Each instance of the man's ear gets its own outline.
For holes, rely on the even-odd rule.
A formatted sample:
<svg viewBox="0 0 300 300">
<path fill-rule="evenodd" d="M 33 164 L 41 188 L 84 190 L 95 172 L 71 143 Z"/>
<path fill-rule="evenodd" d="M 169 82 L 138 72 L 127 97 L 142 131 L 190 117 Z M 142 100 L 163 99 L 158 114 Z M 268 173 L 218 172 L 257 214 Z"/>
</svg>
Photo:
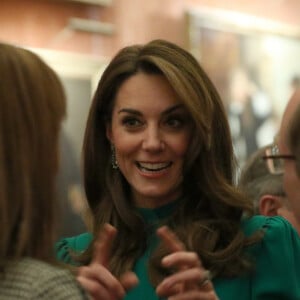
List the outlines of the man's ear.
<svg viewBox="0 0 300 300">
<path fill-rule="evenodd" d="M 267 194 L 262 196 L 259 201 L 259 212 L 261 215 L 270 216 L 274 216 L 278 215 L 278 209 L 283 206 L 282 205 L 280 198 L 276 196 Z"/>
</svg>

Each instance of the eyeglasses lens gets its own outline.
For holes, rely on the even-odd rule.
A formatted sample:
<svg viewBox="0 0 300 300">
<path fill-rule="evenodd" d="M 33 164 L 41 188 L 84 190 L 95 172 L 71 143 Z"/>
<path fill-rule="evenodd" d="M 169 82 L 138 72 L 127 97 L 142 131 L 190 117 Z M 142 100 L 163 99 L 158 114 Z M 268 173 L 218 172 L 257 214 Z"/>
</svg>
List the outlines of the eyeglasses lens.
<svg viewBox="0 0 300 300">
<path fill-rule="evenodd" d="M 273 158 L 268 159 L 267 164 L 269 169 L 272 174 L 283 174 L 284 166 L 284 160 L 281 158 L 271 157 Z M 277 145 L 275 144 L 270 148 L 266 149 L 266 155 L 269 156 L 274 156 L 279 155 L 279 150 Z"/>
</svg>

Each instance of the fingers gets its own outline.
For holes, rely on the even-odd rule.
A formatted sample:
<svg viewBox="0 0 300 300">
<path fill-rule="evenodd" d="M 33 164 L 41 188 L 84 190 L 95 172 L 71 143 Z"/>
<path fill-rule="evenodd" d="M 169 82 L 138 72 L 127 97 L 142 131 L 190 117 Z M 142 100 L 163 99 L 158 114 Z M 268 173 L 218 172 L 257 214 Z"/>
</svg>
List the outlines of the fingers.
<svg viewBox="0 0 300 300">
<path fill-rule="evenodd" d="M 93 300 L 100 299 L 98 300 L 105 299 L 110 299 L 110 296 L 107 290 L 102 286 L 98 284 L 93 280 L 90 280 L 84 277 L 78 277 L 77 280 L 82 287 L 87 291 Z"/>
<path fill-rule="evenodd" d="M 210 280 L 210 273 L 203 268 L 201 260 L 196 253 L 187 251 L 185 246 L 178 238 L 168 227 L 164 226 L 157 230 L 158 235 L 171 253 L 162 259 L 162 265 L 167 268 L 170 268 L 177 271 L 173 274 L 167 277 L 157 286 L 156 291 L 160 297 L 168 297 L 169 300 L 187 300 L 191 299 L 214 300 L 218 299 L 216 295 L 211 281 Z"/>
<path fill-rule="evenodd" d="M 213 290 L 208 293 L 195 290 L 191 290 L 183 294 L 179 294 L 168 297 L 168 300 L 197 300 L 195 299 L 204 300 L 219 300 L 219 299 Z"/>
<path fill-rule="evenodd" d="M 102 229 L 99 233 L 98 238 L 94 245 L 94 249 L 92 263 L 97 263 L 107 267 L 109 263 L 111 252 L 112 245 L 117 233 L 117 231 L 114 227 L 109 224 L 105 224 Z"/>
<path fill-rule="evenodd" d="M 78 271 L 77 280 L 95 299 L 122 299 L 125 295 L 125 290 L 119 281 L 103 266 L 99 264 L 94 263 L 88 266 L 79 267 Z"/>
<path fill-rule="evenodd" d="M 157 234 L 162 240 L 166 246 L 173 254 L 167 256 L 162 259 L 162 265 L 166 267 L 172 267 L 177 266 L 178 271 L 187 269 L 189 267 L 187 259 L 187 253 L 184 245 L 178 238 L 167 226 L 163 226 L 157 230 Z M 183 291 L 188 288 L 189 288 L 189 284 L 185 281 L 180 281 L 175 288 L 179 293 Z M 182 257 L 180 261 L 177 260 L 178 257 Z M 158 292 L 162 292 L 160 288 L 158 288 Z M 164 287 L 163 290 L 168 288 Z M 172 285 L 172 289 L 175 287 Z M 198 261 L 198 257 L 197 258 Z"/>
<path fill-rule="evenodd" d="M 114 240 L 117 232 L 115 228 L 109 224 L 105 224 L 102 229 L 99 233 L 98 237 L 94 244 L 94 248 L 93 257 L 90 265 L 81 267 L 78 269 L 77 280 L 88 292 L 92 296 L 94 300 L 104 300 L 102 299 L 111 300 L 118 300 L 123 299 L 126 293 L 125 288 L 117 278 L 113 276 L 108 267 L 111 255 L 111 251 Z M 133 279 L 127 279 L 126 284 L 130 287 L 133 283 Z"/>
<path fill-rule="evenodd" d="M 173 285 L 169 286 L 169 283 L 165 282 L 158 286 L 156 290 L 156 292 L 159 297 L 166 298 L 169 300 L 194 300 L 198 299 L 205 300 L 218 300 L 218 298 L 214 290 L 213 285 L 211 281 L 206 281 L 204 285 L 198 286 L 200 285 L 195 284 L 195 288 L 183 290 L 181 288 L 181 284 L 175 281 L 174 280 Z"/>
<path fill-rule="evenodd" d="M 180 272 L 175 273 L 172 275 L 163 280 L 160 286 L 165 287 L 170 287 L 177 284 L 183 282 L 181 281 L 192 282 L 197 286 L 198 286 L 203 282 L 205 281 L 206 277 L 206 273 L 207 272 L 202 269 L 198 268 L 190 268 L 192 269 L 187 269 Z"/>
<path fill-rule="evenodd" d="M 95 297 L 96 295 L 101 293 L 102 291 L 98 288 L 102 286 L 98 286 L 98 284 L 92 280 L 88 280 L 87 278 L 82 277 L 78 277 L 77 280 L 80 285 L 89 293 L 89 296 L 91 296 L 91 299 L 95 299 Z M 109 298 L 108 297 L 108 295 L 103 293 L 102 293 L 103 297 Z"/>
<path fill-rule="evenodd" d="M 201 286 L 201 287 L 204 292 L 214 290 L 213 284 L 212 284 L 211 280 L 208 280 L 204 282 Z"/>
<path fill-rule="evenodd" d="M 178 238 L 167 226 L 162 226 L 164 227 L 160 227 L 157 231 L 157 234 L 162 240 L 170 251 L 172 252 L 183 251 L 185 250 L 185 246 L 184 245 Z"/>
<path fill-rule="evenodd" d="M 201 263 L 199 258 L 197 254 L 195 252 L 179 251 L 178 252 L 172 253 L 169 255 L 165 256 L 162 260 L 162 264 L 164 267 L 171 268 L 177 267 L 178 268 L 185 266 L 186 267 L 197 267 L 195 266 L 201 267 Z"/>
<path fill-rule="evenodd" d="M 170 250 L 171 254 L 165 256 L 162 260 L 162 265 L 168 268 L 172 268 L 176 267 L 178 269 L 182 270 L 193 267 L 201 267 L 202 265 L 201 260 L 195 252 L 191 252 L 187 251 L 185 246 L 178 238 L 175 233 L 172 232 L 167 226 L 163 226 L 157 230 L 157 234 L 162 240 L 165 244 L 168 249 Z"/>
<path fill-rule="evenodd" d="M 178 293 L 183 293 L 184 290 L 177 288 L 184 283 L 185 283 L 185 291 L 197 289 L 197 290 L 208 291 L 212 290 L 212 286 L 209 286 L 210 281 L 206 281 L 207 277 L 207 271 L 201 268 L 197 267 L 195 268 L 191 268 L 183 270 L 165 278 L 157 287 L 156 291 L 158 295 L 164 297 L 172 295 Z M 200 284 L 205 280 L 204 286 Z"/>
<path fill-rule="evenodd" d="M 122 285 L 125 289 L 127 291 L 128 291 L 137 285 L 139 281 L 135 273 L 131 272 L 127 272 L 120 277 L 120 281 Z"/>
</svg>

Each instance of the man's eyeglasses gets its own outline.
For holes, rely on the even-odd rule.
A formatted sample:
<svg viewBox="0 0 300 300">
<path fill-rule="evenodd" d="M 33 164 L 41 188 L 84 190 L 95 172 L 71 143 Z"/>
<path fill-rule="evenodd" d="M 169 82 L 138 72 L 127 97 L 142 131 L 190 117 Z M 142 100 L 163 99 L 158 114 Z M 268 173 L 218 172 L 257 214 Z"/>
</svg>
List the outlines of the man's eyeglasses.
<svg viewBox="0 0 300 300">
<path fill-rule="evenodd" d="M 273 147 L 268 147 L 265 151 L 265 155 L 261 158 L 265 160 L 270 173 L 276 175 L 280 175 L 284 173 L 284 161 L 287 160 L 295 160 L 295 156 L 293 155 L 288 154 L 284 155 L 285 154 L 280 154 L 277 144 L 273 144 Z"/>
</svg>

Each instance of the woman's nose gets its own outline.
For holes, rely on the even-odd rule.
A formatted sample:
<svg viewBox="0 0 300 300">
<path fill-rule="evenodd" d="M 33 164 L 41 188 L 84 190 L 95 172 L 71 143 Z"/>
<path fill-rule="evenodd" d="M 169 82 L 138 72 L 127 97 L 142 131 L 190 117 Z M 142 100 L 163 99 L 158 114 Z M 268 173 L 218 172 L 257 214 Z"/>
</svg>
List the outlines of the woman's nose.
<svg viewBox="0 0 300 300">
<path fill-rule="evenodd" d="M 149 126 L 145 132 L 144 131 L 145 134 L 143 140 L 143 149 L 147 151 L 161 151 L 163 148 L 164 144 L 162 139 L 162 135 L 158 127 L 156 126 Z"/>
</svg>

